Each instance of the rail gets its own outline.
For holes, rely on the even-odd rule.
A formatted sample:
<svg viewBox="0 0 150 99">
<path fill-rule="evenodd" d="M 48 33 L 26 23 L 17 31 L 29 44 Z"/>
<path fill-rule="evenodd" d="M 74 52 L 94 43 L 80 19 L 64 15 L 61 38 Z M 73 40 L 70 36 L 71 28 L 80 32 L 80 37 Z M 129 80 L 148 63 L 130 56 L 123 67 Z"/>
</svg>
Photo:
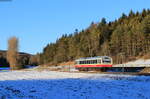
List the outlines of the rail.
<svg viewBox="0 0 150 99">
<path fill-rule="evenodd" d="M 114 65 L 111 67 L 150 67 L 150 64 L 116 64 L 118 65 Z"/>
</svg>

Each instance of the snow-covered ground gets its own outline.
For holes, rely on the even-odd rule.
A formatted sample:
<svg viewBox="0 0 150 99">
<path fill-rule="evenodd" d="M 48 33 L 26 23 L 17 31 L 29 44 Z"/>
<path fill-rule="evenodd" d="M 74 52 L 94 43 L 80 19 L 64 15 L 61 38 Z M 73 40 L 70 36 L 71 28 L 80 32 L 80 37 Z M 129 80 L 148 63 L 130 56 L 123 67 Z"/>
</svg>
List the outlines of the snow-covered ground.
<svg viewBox="0 0 150 99">
<path fill-rule="evenodd" d="M 73 73 L 49 71 L 40 71 L 42 72 L 36 71 L 7 71 L 5 72 L 0 72 L 0 99 L 150 99 L 150 77 L 148 76 L 136 76 L 122 75 L 102 74 L 77 73 Z"/>
<path fill-rule="evenodd" d="M 143 59 L 137 59 L 139 60 L 132 61 L 122 64 L 116 64 L 112 66 L 114 67 L 150 67 L 150 59 L 145 60 Z"/>
<path fill-rule="evenodd" d="M 127 64 L 150 64 L 150 59 L 145 60 L 143 59 L 140 59 L 126 63 Z"/>
</svg>

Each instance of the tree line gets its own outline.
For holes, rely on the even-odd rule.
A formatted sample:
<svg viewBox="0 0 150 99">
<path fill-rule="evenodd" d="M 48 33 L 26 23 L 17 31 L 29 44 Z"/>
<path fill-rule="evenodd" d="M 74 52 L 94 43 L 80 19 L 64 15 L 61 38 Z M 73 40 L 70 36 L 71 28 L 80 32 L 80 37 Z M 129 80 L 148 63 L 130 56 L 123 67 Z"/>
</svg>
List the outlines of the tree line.
<svg viewBox="0 0 150 99">
<path fill-rule="evenodd" d="M 70 34 L 69 35 L 65 34 L 54 43 L 50 43 L 44 48 L 42 53 L 36 55 L 40 58 L 39 63 L 42 64 L 48 64 L 46 63 L 52 64 L 56 64 L 62 62 L 74 60 L 81 57 L 85 57 L 102 56 L 104 55 L 113 57 L 114 63 L 121 63 L 134 59 L 135 57 L 144 55 L 150 53 L 150 10 L 148 9 L 143 9 L 143 11 L 141 12 L 133 12 L 132 9 L 128 15 L 127 15 L 123 13 L 120 18 L 116 20 L 111 22 L 107 22 L 105 18 L 102 18 L 100 22 L 96 23 L 92 22 L 88 28 L 80 31 L 79 32 L 77 28 L 74 33 Z"/>
</svg>

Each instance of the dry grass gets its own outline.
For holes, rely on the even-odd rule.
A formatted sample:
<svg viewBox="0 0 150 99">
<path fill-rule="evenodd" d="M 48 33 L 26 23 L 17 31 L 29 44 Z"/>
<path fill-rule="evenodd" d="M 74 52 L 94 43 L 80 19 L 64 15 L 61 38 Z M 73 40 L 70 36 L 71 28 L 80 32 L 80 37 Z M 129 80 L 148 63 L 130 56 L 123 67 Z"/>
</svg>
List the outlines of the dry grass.
<svg viewBox="0 0 150 99">
<path fill-rule="evenodd" d="M 49 64 L 44 64 L 40 66 L 37 68 L 36 69 L 36 70 L 41 71 L 45 70 L 48 71 L 69 71 L 71 67 L 72 69 L 74 65 L 74 61 L 67 61 L 69 62 L 65 62 L 57 64 L 47 63 Z"/>
<path fill-rule="evenodd" d="M 150 59 L 150 53 L 148 53 L 143 56 L 141 57 L 144 59 Z"/>
<path fill-rule="evenodd" d="M 71 65 L 69 66 L 74 65 L 74 61 L 69 61 L 67 62 L 59 63 L 58 66 L 68 66 Z"/>
<path fill-rule="evenodd" d="M 143 73 L 150 73 L 150 67 L 147 67 L 145 68 L 139 72 Z"/>
</svg>

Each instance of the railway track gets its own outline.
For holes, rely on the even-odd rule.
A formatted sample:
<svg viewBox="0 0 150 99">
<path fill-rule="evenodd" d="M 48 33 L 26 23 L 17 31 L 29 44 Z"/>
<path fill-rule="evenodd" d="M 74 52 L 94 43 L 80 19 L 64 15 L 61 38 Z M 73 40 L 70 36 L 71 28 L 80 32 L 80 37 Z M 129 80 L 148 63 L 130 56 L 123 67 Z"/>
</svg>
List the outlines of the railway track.
<svg viewBox="0 0 150 99">
<path fill-rule="evenodd" d="M 132 75 L 145 76 L 150 76 L 150 73 L 146 73 L 138 72 L 106 72 L 92 71 L 61 71 L 64 72 L 77 73 L 88 73 L 101 74 L 116 74 L 120 75 L 118 74 L 125 75 Z"/>
<path fill-rule="evenodd" d="M 150 71 L 149 73 L 147 72 L 139 72 L 141 71 L 137 72 L 131 72 L 133 71 L 129 72 L 123 72 L 117 71 L 119 72 L 112 72 L 114 71 L 110 72 L 108 71 L 106 72 L 102 71 L 104 72 L 100 71 L 71 71 L 70 67 L 69 69 L 68 67 L 67 70 L 61 68 L 59 69 L 56 68 L 56 69 L 45 67 L 47 68 L 42 68 L 38 69 L 42 71 L 42 70 L 55 71 L 65 72 L 76 73 L 89 73 L 102 74 L 116 74 L 120 75 L 118 74 L 127 75 L 136 75 L 143 76 L 141 75 L 146 76 L 150 76 Z"/>
</svg>

